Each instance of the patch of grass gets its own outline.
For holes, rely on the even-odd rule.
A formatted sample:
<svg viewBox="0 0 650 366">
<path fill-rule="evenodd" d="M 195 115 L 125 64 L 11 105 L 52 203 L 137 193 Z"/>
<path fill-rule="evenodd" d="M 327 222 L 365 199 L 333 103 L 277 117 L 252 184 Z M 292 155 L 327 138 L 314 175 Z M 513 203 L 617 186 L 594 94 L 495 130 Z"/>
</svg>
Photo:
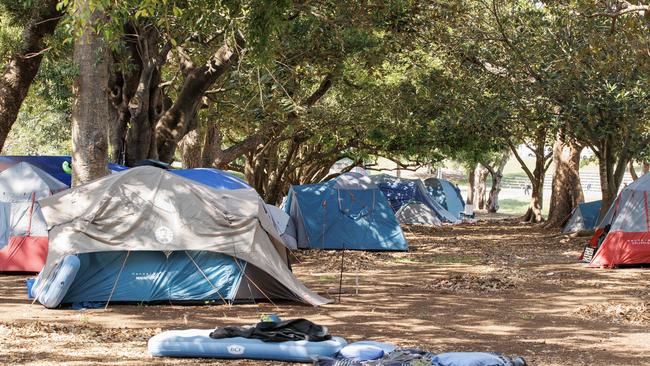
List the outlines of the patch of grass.
<svg viewBox="0 0 650 366">
<path fill-rule="evenodd" d="M 499 199 L 499 213 L 512 214 L 518 214 L 520 215 L 525 213 L 529 205 L 529 200 L 524 200 L 512 199 Z"/>
<path fill-rule="evenodd" d="M 499 199 L 499 213 L 515 215 L 523 215 L 528 208 L 530 202 L 529 199 L 521 200 L 510 198 L 505 199 Z M 549 203 L 545 201 L 542 209 L 542 213 L 545 218 L 548 214 L 549 207 Z"/>
</svg>

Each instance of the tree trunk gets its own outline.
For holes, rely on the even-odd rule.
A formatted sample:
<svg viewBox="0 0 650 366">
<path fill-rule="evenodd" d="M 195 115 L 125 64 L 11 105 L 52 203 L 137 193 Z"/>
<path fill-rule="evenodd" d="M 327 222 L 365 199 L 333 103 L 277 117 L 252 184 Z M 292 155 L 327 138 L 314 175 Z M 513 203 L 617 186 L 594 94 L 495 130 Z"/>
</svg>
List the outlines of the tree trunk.
<svg viewBox="0 0 650 366">
<path fill-rule="evenodd" d="M 614 154 L 615 146 L 621 143 L 615 140 L 610 136 L 605 138 L 601 141 L 600 148 L 595 152 L 599 163 L 599 170 L 602 199 L 602 204 L 600 212 L 599 219 L 603 217 L 616 198 L 619 189 L 623 179 L 624 174 L 630 160 L 629 152 L 626 146 L 623 146 L 618 154 Z"/>
<path fill-rule="evenodd" d="M 201 151 L 200 134 L 198 129 L 194 128 L 184 136 L 182 140 L 179 143 L 179 147 L 181 148 L 182 156 L 182 160 L 183 168 L 187 169 L 191 169 L 203 167 L 202 162 L 201 155 Z"/>
<path fill-rule="evenodd" d="M 524 222 L 537 223 L 543 221 L 542 211 L 543 205 L 543 197 L 545 174 L 550 164 L 552 155 L 547 155 L 545 151 L 547 132 L 547 126 L 543 124 L 536 129 L 533 143 L 535 147 L 529 147 L 534 154 L 535 158 L 535 163 L 533 171 L 528 168 L 526 164 L 519 154 L 516 147 L 512 141 L 507 141 L 510 149 L 529 179 L 532 187 L 532 192 L 529 207 L 526 212 L 521 218 Z"/>
<path fill-rule="evenodd" d="M 634 167 L 634 161 L 632 160 L 630 160 L 629 165 L 629 172 L 633 180 L 634 181 L 635 181 L 639 178 Z"/>
<path fill-rule="evenodd" d="M 486 182 L 489 172 L 484 166 L 478 164 L 476 171 L 476 192 L 474 198 L 477 202 L 477 209 L 484 209 L 486 205 Z"/>
<path fill-rule="evenodd" d="M 629 164 L 629 171 L 631 176 L 634 181 L 636 181 L 639 177 L 634 166 L 634 162 L 631 160 Z M 646 162 L 642 162 L 642 175 L 644 175 L 648 173 L 650 169 L 650 163 Z"/>
<path fill-rule="evenodd" d="M 190 71 L 186 77 L 183 85 L 176 99 L 170 108 L 163 113 L 156 125 L 156 143 L 158 159 L 165 162 L 172 162 L 178 141 L 188 132 L 188 125 L 195 117 L 203 96 L 208 89 L 212 85 L 236 63 L 244 45 L 244 41 L 239 33 L 234 45 L 226 41 L 207 63 Z"/>
<path fill-rule="evenodd" d="M 120 67 L 115 67 L 110 80 L 112 105 L 114 109 L 114 121 L 110 126 L 111 161 L 132 167 L 138 161 L 149 158 L 155 158 L 157 154 L 155 142 L 155 125 L 161 115 L 171 104 L 161 88 L 161 68 L 164 63 L 171 48 L 171 43 L 160 44 L 163 38 L 157 27 L 151 26 L 146 19 L 139 22 L 134 21 L 126 24 L 124 31 L 124 41 L 127 52 L 114 55 L 116 63 L 129 63 Z M 127 56 L 120 59 L 123 54 Z"/>
<path fill-rule="evenodd" d="M 549 209 L 549 215 L 547 221 L 544 226 L 547 228 L 553 228 L 560 227 L 566 221 L 578 204 L 584 202 L 584 196 L 581 185 L 579 173 L 580 163 L 580 156 L 583 148 L 572 144 L 568 144 L 564 142 L 561 136 L 558 136 L 553 147 L 553 163 L 555 167 L 555 172 L 553 178 L 551 199 Z"/>
<path fill-rule="evenodd" d="M 474 200 L 474 196 L 476 187 L 475 180 L 476 182 L 475 172 L 476 168 L 474 165 L 472 168 L 468 168 L 467 170 L 468 180 L 468 185 L 466 203 L 468 204 L 472 204 L 473 206 Z"/>
<path fill-rule="evenodd" d="M 108 121 L 110 117 L 108 84 L 109 72 L 107 61 L 109 55 L 100 36 L 96 34 L 92 27 L 97 22 L 106 21 L 100 13 L 92 12 L 91 16 L 81 31 L 80 37 L 75 41 L 73 57 L 79 73 L 75 78 L 73 91 L 75 96 L 72 114 L 72 163 L 73 167 L 72 182 L 73 186 L 80 185 L 108 174 L 108 141 L 107 137 Z M 80 12 L 91 14 L 89 0 L 77 0 L 77 6 Z"/>
<path fill-rule="evenodd" d="M 532 188 L 531 200 L 528 209 L 521 219 L 525 222 L 534 223 L 538 223 L 543 221 L 542 211 L 543 201 L 543 190 L 544 178 L 543 175 L 540 181 L 531 182 Z"/>
<path fill-rule="evenodd" d="M 501 184 L 503 176 L 503 171 L 511 155 L 510 150 L 506 150 L 501 156 L 497 162 L 496 167 L 489 169 L 492 179 L 491 189 L 488 196 L 487 207 L 487 211 L 491 213 L 496 213 L 499 209 L 499 194 L 501 190 Z"/>
<path fill-rule="evenodd" d="M 62 13 L 55 9 L 60 0 L 52 0 L 45 2 L 42 9 L 34 18 L 29 20 L 22 33 L 22 39 L 18 50 L 10 56 L 0 78 L 0 150 L 2 150 L 6 139 L 16 119 L 21 106 L 38 71 L 43 57 L 44 49 L 44 38 L 54 32 Z"/>
</svg>

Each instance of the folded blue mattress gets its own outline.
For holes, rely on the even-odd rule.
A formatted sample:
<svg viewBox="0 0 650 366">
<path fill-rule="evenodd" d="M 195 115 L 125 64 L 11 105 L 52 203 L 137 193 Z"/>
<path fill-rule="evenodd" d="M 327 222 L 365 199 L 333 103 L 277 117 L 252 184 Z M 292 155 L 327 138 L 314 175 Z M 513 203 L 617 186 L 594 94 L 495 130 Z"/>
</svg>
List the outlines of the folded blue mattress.
<svg viewBox="0 0 650 366">
<path fill-rule="evenodd" d="M 310 362 L 317 357 L 332 357 L 348 343 L 342 338 L 334 337 L 330 340 L 321 342 L 299 341 L 275 342 L 264 342 L 260 340 L 237 337 L 220 339 L 213 339 L 208 336 L 214 330 L 196 329 L 173 330 L 160 333 L 149 339 L 148 344 L 148 351 L 152 356 L 167 357 L 188 357 L 207 358 L 272 360 L 294 362 Z"/>
</svg>

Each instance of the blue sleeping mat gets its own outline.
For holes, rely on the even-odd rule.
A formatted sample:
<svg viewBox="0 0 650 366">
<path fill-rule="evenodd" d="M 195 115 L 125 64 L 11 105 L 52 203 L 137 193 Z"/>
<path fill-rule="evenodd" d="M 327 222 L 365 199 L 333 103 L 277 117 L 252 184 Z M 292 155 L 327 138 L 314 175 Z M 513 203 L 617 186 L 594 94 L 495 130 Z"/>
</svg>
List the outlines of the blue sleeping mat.
<svg viewBox="0 0 650 366">
<path fill-rule="evenodd" d="M 330 340 L 321 342 L 299 341 L 275 342 L 264 342 L 260 340 L 237 337 L 233 338 L 215 339 L 210 338 L 209 334 L 214 330 L 196 329 L 173 330 L 160 333 L 149 339 L 148 344 L 148 351 L 152 356 L 167 357 L 188 357 L 234 359 L 251 359 L 299 362 L 312 362 L 314 358 L 319 356 L 332 357 L 348 343 L 342 338 L 334 337 Z"/>
<path fill-rule="evenodd" d="M 36 281 L 45 281 L 42 289 L 37 295 L 37 300 L 47 308 L 55 308 L 59 306 L 74 280 L 80 267 L 80 261 L 78 257 L 74 255 L 68 255 L 59 263 L 48 278 L 44 279 L 39 277 Z"/>
</svg>

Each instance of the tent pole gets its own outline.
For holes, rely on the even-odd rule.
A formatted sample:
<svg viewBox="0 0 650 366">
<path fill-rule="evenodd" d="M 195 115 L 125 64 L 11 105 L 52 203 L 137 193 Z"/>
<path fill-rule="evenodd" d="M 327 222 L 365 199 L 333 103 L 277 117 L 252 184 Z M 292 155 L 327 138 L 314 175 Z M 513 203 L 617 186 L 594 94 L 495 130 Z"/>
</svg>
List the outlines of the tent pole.
<svg viewBox="0 0 650 366">
<path fill-rule="evenodd" d="M 338 302 L 341 303 L 342 283 L 343 274 L 344 266 L 344 260 L 345 248 L 343 245 L 343 249 L 341 255 L 340 274 L 339 285 Z"/>
</svg>

